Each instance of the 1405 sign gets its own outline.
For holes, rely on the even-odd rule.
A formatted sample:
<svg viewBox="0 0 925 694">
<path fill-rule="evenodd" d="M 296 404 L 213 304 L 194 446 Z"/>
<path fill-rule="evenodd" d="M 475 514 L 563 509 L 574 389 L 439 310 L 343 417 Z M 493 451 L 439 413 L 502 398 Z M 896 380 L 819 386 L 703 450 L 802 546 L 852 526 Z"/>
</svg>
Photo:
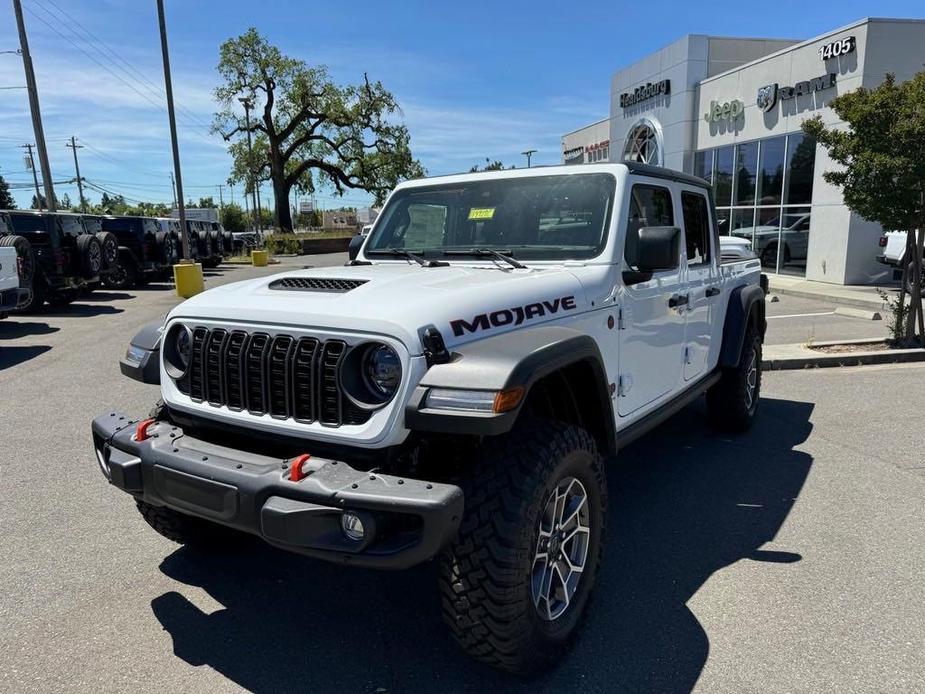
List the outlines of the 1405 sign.
<svg viewBox="0 0 925 694">
<path fill-rule="evenodd" d="M 826 44 L 819 48 L 819 52 L 821 57 L 824 61 L 833 58 L 851 53 L 856 50 L 856 41 L 854 36 L 850 36 L 843 39 Z"/>
</svg>

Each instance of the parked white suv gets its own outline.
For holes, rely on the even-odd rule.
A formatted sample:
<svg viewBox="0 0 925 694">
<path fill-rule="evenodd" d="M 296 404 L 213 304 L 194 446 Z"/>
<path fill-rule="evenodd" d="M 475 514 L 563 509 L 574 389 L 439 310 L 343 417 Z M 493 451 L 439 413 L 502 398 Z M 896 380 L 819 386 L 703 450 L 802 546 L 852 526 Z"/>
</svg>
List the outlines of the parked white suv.
<svg viewBox="0 0 925 694">
<path fill-rule="evenodd" d="M 223 527 L 249 532 L 278 547 L 350 566 L 397 568 L 438 559 L 444 615 L 459 644 L 475 658 L 521 673 L 554 663 L 579 625 L 598 575 L 607 510 L 605 459 L 704 393 L 712 422 L 726 431 L 748 428 L 758 410 L 765 314 L 758 259 L 722 263 L 709 187 L 701 179 L 664 169 L 628 163 L 485 172 L 406 182 L 394 190 L 372 232 L 345 267 L 303 269 L 222 286 L 191 298 L 135 337 L 122 363 L 123 373 L 160 386 L 163 403 L 140 423 L 112 409 L 92 423 L 98 465 L 111 484 L 133 495 L 147 523 L 178 543 L 207 542 Z"/>
</svg>

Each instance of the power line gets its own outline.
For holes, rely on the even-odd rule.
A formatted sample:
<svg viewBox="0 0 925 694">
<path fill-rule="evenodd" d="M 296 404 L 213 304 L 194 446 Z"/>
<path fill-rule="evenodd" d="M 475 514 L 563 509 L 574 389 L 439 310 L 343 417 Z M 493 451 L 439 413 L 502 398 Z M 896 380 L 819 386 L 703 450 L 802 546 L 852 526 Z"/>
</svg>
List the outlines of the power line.
<svg viewBox="0 0 925 694">
<path fill-rule="evenodd" d="M 164 108 L 163 104 L 153 99 L 147 94 L 139 90 L 133 85 L 85 50 L 44 18 L 28 7 L 25 9 L 33 16 L 87 57 L 139 96 L 157 108 Z M 197 123 L 190 127 L 187 123 L 188 127 L 201 128 Z M 57 19 L 53 14 L 49 13 L 52 18 L 57 21 Z"/>
<path fill-rule="evenodd" d="M 63 9 L 53 0 L 44 0 L 54 7 L 57 12 L 82 30 L 89 39 L 97 44 L 114 59 L 114 63 L 128 76 L 139 81 L 160 100 L 164 98 L 163 87 L 150 80 L 144 73 L 115 51 L 94 33 L 73 16 Z M 189 119 L 208 131 L 210 130 L 210 126 L 201 121 L 195 114 L 181 106 L 177 106 L 177 110 L 183 113 Z M 46 12 L 53 16 L 55 15 L 43 5 L 43 0 L 33 0 L 37 4 Z M 69 30 L 78 35 L 70 25 Z"/>
</svg>

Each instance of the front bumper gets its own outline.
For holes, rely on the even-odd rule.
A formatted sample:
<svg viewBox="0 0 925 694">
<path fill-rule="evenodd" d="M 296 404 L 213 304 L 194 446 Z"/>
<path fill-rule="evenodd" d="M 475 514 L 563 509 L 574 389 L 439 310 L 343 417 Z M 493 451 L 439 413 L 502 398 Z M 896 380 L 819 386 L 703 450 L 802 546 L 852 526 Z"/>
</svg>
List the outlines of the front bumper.
<svg viewBox="0 0 925 694">
<path fill-rule="evenodd" d="M 169 508 L 259 536 L 274 546 L 325 560 L 373 568 L 402 569 L 434 557 L 455 535 L 463 509 L 463 494 L 459 487 L 354 469 L 342 461 L 311 457 L 302 467 L 307 476 L 298 482 L 290 481 L 291 461 L 231 449 L 194 438 L 169 422 L 158 422 L 148 428 L 148 439 L 135 441 L 136 422 L 116 412 L 97 417 L 92 424 L 94 446 L 100 468 L 111 484 L 148 503 Z M 340 530 L 341 515 L 347 510 L 358 514 L 368 530 L 362 541 L 349 540 Z"/>
</svg>

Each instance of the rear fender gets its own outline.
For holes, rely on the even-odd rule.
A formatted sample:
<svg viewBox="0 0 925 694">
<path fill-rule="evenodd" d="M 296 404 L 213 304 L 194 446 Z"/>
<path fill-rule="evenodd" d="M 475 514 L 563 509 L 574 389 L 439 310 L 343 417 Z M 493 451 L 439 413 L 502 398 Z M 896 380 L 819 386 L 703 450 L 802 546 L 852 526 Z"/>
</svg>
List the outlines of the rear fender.
<svg viewBox="0 0 925 694">
<path fill-rule="evenodd" d="M 720 353 L 719 366 L 725 368 L 733 368 L 738 366 L 746 330 L 751 322 L 755 321 L 763 341 L 766 329 L 765 308 L 765 291 L 761 285 L 746 285 L 734 288 L 730 294 L 723 332 L 723 339 Z"/>
</svg>

